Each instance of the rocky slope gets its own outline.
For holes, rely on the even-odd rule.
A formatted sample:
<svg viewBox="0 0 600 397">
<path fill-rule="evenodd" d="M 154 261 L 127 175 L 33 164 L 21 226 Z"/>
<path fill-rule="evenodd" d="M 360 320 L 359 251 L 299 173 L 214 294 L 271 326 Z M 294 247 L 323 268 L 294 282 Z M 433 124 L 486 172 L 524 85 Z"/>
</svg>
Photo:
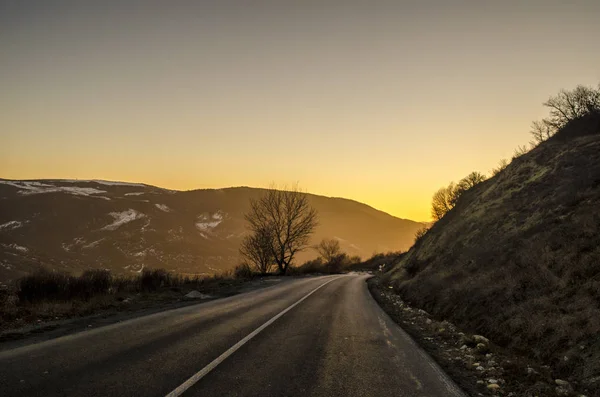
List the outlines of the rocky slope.
<svg viewBox="0 0 600 397">
<path fill-rule="evenodd" d="M 77 273 L 88 268 L 106 268 L 116 273 L 140 271 L 142 267 L 161 267 L 184 273 L 213 273 L 234 266 L 238 261 L 238 246 L 245 232 L 244 214 L 249 207 L 249 199 L 260 195 L 262 190 L 244 187 L 213 190 L 173 191 L 141 184 L 101 181 L 56 180 L 14 181 L 0 179 L 0 282 L 7 283 L 43 265 L 49 268 Z M 314 236 L 315 242 L 325 237 L 339 239 L 344 250 L 351 255 L 369 256 L 374 252 L 407 249 L 420 223 L 394 217 L 363 204 L 346 199 L 309 195 L 311 203 L 319 212 L 319 225 Z M 299 262 L 316 256 L 311 249 L 298 257 Z"/>
<path fill-rule="evenodd" d="M 574 382 L 589 395 L 600 395 L 600 202 L 600 115 L 594 115 L 569 124 L 554 137 L 513 161 L 504 171 L 466 192 L 452 209 L 386 274 L 385 279 L 403 299 L 441 319 L 447 319 L 471 332 L 484 335 L 501 346 L 550 366 L 554 377 Z"/>
</svg>

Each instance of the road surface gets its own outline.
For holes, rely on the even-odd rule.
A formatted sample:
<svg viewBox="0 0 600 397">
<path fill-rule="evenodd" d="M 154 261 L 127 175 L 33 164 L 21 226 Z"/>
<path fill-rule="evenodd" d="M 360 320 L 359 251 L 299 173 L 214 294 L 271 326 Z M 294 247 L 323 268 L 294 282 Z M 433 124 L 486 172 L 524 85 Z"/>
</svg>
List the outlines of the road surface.
<svg viewBox="0 0 600 397">
<path fill-rule="evenodd" d="M 0 353 L 0 396 L 303 396 L 463 396 L 462 392 L 424 352 L 380 309 L 367 290 L 365 275 L 352 274 L 297 279 L 281 282 L 271 287 L 227 298 L 159 313 Z"/>
</svg>

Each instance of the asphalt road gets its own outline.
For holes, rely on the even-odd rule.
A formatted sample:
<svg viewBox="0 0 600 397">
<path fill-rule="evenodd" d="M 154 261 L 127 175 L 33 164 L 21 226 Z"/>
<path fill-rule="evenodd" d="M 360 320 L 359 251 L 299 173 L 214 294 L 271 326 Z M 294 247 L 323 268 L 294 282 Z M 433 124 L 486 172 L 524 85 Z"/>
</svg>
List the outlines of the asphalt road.
<svg viewBox="0 0 600 397">
<path fill-rule="evenodd" d="M 354 275 L 307 278 L 285 281 L 271 287 L 219 300 L 159 313 L 0 353 L 0 396 L 232 396 L 463 396 L 462 392 L 424 352 L 383 312 L 371 297 L 365 282 L 367 275 Z"/>
</svg>

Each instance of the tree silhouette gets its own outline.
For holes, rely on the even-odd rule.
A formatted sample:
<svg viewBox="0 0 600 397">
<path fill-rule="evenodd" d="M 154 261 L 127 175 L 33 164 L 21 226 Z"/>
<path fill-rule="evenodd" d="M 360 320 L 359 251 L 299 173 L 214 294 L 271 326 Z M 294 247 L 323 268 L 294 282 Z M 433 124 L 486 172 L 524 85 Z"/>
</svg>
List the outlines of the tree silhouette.
<svg viewBox="0 0 600 397">
<path fill-rule="evenodd" d="M 270 272 L 275 265 L 274 257 L 272 251 L 271 243 L 272 239 L 272 234 L 270 229 L 260 229 L 245 237 L 242 242 L 240 248 L 240 252 L 244 258 L 252 264 L 259 273 L 266 274 Z"/>
<path fill-rule="evenodd" d="M 455 201 L 454 199 L 455 187 L 454 183 L 450 183 L 447 187 L 441 188 L 433 195 L 432 202 L 432 216 L 435 221 L 439 220 L 449 211 L 454 207 Z"/>
<path fill-rule="evenodd" d="M 549 98 L 543 105 L 550 109 L 549 116 L 539 121 L 532 122 L 532 127 L 530 132 L 533 138 L 532 144 L 538 144 L 548 139 L 565 126 L 571 121 L 578 119 L 592 113 L 600 113 L 600 83 L 597 89 L 580 85 L 572 90 L 562 90 L 555 96 Z"/>
<path fill-rule="evenodd" d="M 317 225 L 317 211 L 310 206 L 307 195 L 299 191 L 296 185 L 289 189 L 284 188 L 280 190 L 273 187 L 269 189 L 258 199 L 250 201 L 250 210 L 245 217 L 249 225 L 250 230 L 255 239 L 261 241 L 259 245 L 268 247 L 272 255 L 272 259 L 277 266 L 280 273 L 285 274 L 297 253 L 307 247 L 310 237 Z"/>
<path fill-rule="evenodd" d="M 336 239 L 323 239 L 315 248 L 323 260 L 327 263 L 331 262 L 336 257 L 341 254 L 341 249 L 339 241 Z"/>
<path fill-rule="evenodd" d="M 441 218 L 456 205 L 462 194 L 476 185 L 486 180 L 486 176 L 478 172 L 472 172 L 458 182 L 458 184 L 451 182 L 447 187 L 441 188 L 433 195 L 432 202 L 432 208 L 431 213 L 434 220 L 437 221 Z"/>
</svg>

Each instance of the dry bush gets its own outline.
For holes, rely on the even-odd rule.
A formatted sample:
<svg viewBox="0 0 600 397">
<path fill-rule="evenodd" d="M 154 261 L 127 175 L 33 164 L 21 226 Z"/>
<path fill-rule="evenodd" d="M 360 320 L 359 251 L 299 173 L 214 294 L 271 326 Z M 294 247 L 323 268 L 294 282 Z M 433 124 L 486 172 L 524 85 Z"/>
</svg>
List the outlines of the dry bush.
<svg viewBox="0 0 600 397">
<path fill-rule="evenodd" d="M 162 287 L 168 286 L 172 286 L 174 284 L 172 276 L 169 272 L 164 269 L 143 269 L 139 280 L 141 289 L 144 291 L 155 291 Z"/>
<path fill-rule="evenodd" d="M 250 279 L 254 277 L 254 273 L 250 265 L 246 263 L 242 263 L 235 267 L 234 272 L 234 278 L 237 279 Z"/>
<path fill-rule="evenodd" d="M 324 263 L 321 258 L 317 258 L 312 260 L 307 261 L 301 265 L 296 267 L 290 268 L 292 269 L 291 274 L 296 274 L 300 275 L 305 274 L 324 273 Z"/>
<path fill-rule="evenodd" d="M 417 245 L 423 238 L 427 232 L 430 228 L 429 226 L 424 226 L 421 229 L 417 230 L 416 234 L 415 232 L 415 239 L 413 245 Z"/>
<path fill-rule="evenodd" d="M 495 176 L 505 169 L 506 169 L 509 164 L 508 160 L 507 159 L 504 159 L 500 160 L 497 167 L 491 170 L 492 177 L 493 176 Z"/>
<path fill-rule="evenodd" d="M 103 270 L 91 270 L 84 272 L 81 276 L 77 277 L 65 273 L 55 272 L 51 272 L 44 269 L 21 279 L 18 284 L 18 296 L 20 301 L 35 302 L 50 300 L 59 301 L 66 301 L 76 299 L 86 300 L 97 294 L 104 294 L 108 293 L 112 280 L 110 272 Z"/>
</svg>

